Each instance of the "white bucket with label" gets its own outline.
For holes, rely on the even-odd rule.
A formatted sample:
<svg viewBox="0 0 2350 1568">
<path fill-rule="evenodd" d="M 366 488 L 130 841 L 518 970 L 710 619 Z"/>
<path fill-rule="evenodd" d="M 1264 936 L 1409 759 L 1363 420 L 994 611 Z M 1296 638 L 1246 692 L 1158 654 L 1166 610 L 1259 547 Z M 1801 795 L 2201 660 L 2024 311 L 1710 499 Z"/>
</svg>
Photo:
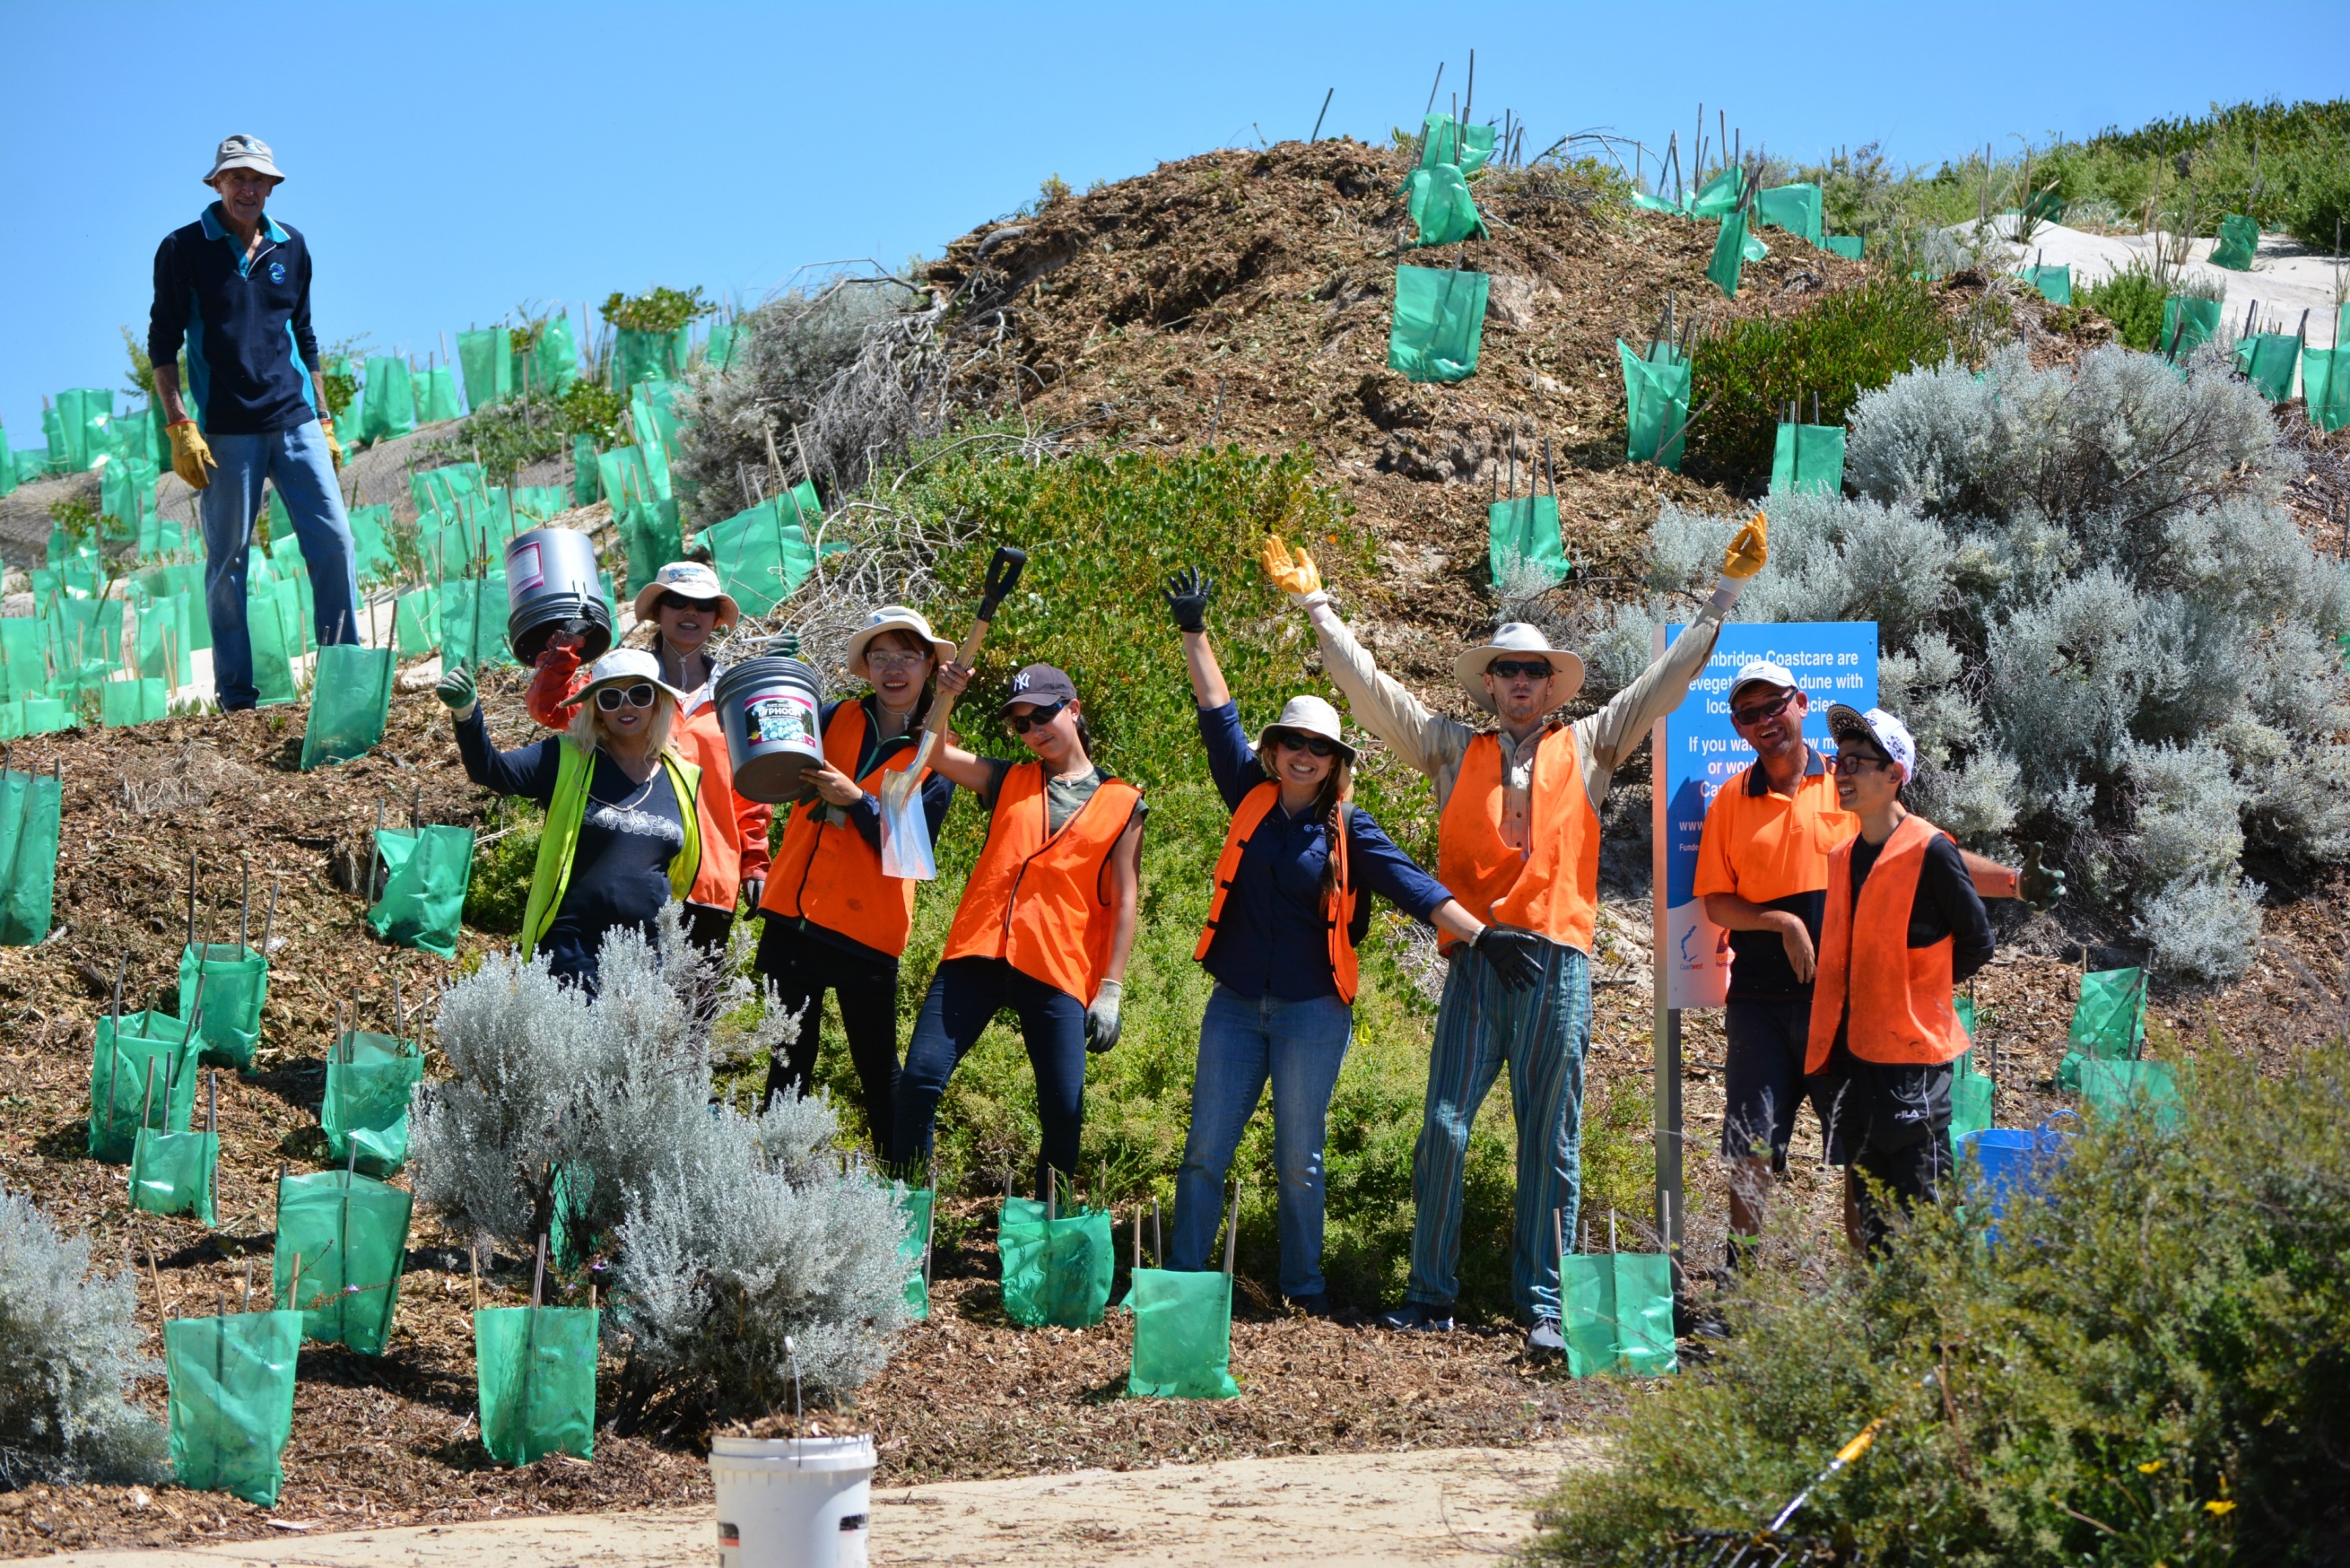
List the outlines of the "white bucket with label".
<svg viewBox="0 0 2350 1568">
<path fill-rule="evenodd" d="M 871 1437 L 763 1439 L 721 1436 L 712 1439 L 710 1464 L 715 1490 L 721 1568 L 867 1568 L 871 1477 L 876 1462 Z"/>
<path fill-rule="evenodd" d="M 816 671 L 796 659 L 764 655 L 728 666 L 715 680 L 712 699 L 726 742 L 735 793 L 749 800 L 774 805 L 797 798 L 806 770 L 823 762 L 818 722 L 822 694 Z"/>
</svg>

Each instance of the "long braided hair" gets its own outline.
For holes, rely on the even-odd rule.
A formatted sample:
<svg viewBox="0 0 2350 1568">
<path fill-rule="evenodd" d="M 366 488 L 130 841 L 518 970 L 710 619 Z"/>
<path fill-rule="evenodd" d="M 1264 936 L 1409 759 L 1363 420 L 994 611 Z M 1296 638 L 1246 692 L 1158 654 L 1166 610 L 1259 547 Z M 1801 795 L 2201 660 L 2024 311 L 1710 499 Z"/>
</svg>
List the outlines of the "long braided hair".
<svg viewBox="0 0 2350 1568">
<path fill-rule="evenodd" d="M 1322 907 L 1326 916 L 1333 912 L 1340 889 L 1341 850 L 1353 794 L 1351 762 L 1342 754 L 1333 754 L 1331 770 L 1324 780 L 1314 803 L 1314 811 L 1324 819 L 1329 836 L 1330 852 L 1326 860 L 1321 880 Z"/>
</svg>

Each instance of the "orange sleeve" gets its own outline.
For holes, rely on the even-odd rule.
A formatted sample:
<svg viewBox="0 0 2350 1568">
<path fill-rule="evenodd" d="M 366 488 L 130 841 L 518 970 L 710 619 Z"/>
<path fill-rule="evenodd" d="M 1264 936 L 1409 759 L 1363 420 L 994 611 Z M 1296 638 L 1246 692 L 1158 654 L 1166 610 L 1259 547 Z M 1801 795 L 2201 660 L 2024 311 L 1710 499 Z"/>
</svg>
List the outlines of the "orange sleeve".
<svg viewBox="0 0 2350 1568">
<path fill-rule="evenodd" d="M 567 730 L 571 721 L 566 706 L 577 689 L 586 684 L 576 650 L 550 647 L 541 655 L 525 700 L 527 710 L 534 721 L 551 730 Z"/>
<path fill-rule="evenodd" d="M 1730 820 L 1735 810 L 1730 792 L 1743 785 L 1742 774 L 1716 793 L 1704 819 L 1694 877 L 1693 891 L 1700 898 L 1711 893 L 1738 893 L 1738 877 L 1730 855 L 1730 842 L 1734 829 Z"/>
<path fill-rule="evenodd" d="M 745 880 L 765 877 L 771 862 L 769 843 L 770 830 L 775 807 L 772 804 L 751 801 L 738 794 L 736 817 L 740 847 L 740 877 Z"/>
</svg>

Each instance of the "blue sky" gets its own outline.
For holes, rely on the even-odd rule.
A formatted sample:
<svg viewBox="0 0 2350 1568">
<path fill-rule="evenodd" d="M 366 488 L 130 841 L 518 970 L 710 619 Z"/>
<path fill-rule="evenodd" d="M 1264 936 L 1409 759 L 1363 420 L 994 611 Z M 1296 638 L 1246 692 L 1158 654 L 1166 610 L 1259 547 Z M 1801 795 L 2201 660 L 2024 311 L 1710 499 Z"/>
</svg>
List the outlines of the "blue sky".
<svg viewBox="0 0 2350 1568">
<path fill-rule="evenodd" d="M 41 394 L 122 379 L 120 324 L 143 334 L 155 243 L 210 198 L 197 182 L 220 135 L 246 130 L 271 142 L 289 176 L 270 210 L 306 233 L 317 254 L 320 335 L 417 354 L 525 300 L 577 302 L 663 282 L 756 298 L 806 263 L 923 253 L 1029 198 L 1051 173 L 1081 188 L 1216 146 L 1305 136 L 1326 89 L 1336 88 L 1324 132 L 1376 137 L 1417 117 L 1440 59 L 1449 96 L 1475 48 L 1479 112 L 1514 109 L 1536 141 L 1600 125 L 1652 141 L 1721 106 L 1746 139 L 1798 157 L 1878 139 L 1898 161 L 1931 162 L 1975 145 L 2199 111 L 2212 100 L 2334 96 L 2349 89 L 2350 7 L 2342 4 L 1850 5 L 1481 5 L 1454 12 L 1423 5 L 1079 6 L 440 5 L 173 6 L 0 2 L 0 129 L 15 171 L 0 245 L 0 417 L 14 445 L 36 443 Z"/>
</svg>

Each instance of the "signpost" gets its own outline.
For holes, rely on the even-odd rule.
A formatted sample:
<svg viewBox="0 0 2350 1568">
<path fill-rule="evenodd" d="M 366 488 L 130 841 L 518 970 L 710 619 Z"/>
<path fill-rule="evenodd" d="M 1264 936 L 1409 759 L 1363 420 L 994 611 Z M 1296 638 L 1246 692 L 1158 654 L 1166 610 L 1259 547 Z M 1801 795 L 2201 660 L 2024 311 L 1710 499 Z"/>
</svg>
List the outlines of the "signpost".
<svg viewBox="0 0 2350 1568">
<path fill-rule="evenodd" d="M 1675 1251 L 1682 1242 L 1683 1126 L 1681 1097 L 1680 1015 L 1683 1009 L 1722 1006 L 1729 975 L 1729 934 L 1708 919 L 1693 886 L 1706 809 L 1717 790 L 1732 782 L 1754 759 L 1753 749 L 1737 736 L 1729 715 L 1730 689 L 1739 669 L 1753 659 L 1769 659 L 1787 667 L 1810 701 L 1805 737 L 1815 749 L 1829 753 L 1824 717 L 1826 706 L 1838 701 L 1865 711 L 1877 703 L 1877 647 L 1876 623 L 1741 623 L 1727 625 L 1681 705 L 1656 726 L 1653 735 L 1654 1024 L 1657 1230 Z M 1684 628 L 1673 625 L 1656 632 L 1656 654 Z"/>
</svg>

